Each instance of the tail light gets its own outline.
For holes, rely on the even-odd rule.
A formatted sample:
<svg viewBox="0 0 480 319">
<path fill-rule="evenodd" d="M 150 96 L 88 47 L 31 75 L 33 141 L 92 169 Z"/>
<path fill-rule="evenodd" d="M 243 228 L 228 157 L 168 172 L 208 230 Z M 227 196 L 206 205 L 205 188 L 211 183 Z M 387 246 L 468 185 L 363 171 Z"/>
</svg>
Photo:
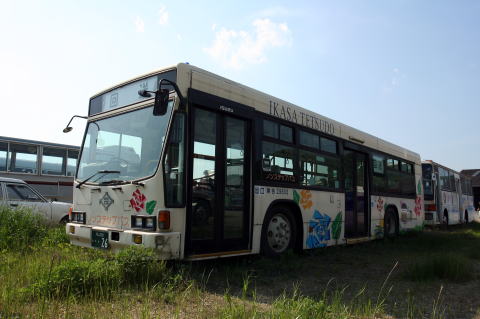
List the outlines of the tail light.
<svg viewBox="0 0 480 319">
<path fill-rule="evenodd" d="M 69 221 L 72 221 L 72 215 L 73 207 L 70 207 L 68 213 Z"/>
<path fill-rule="evenodd" d="M 158 218 L 158 226 L 160 230 L 166 230 L 170 229 L 170 211 L 166 211 L 166 210 L 164 211 L 159 211 Z"/>
<path fill-rule="evenodd" d="M 428 204 L 426 205 L 425 206 L 425 211 L 435 211 L 433 212 L 437 211 L 436 204 Z"/>
</svg>

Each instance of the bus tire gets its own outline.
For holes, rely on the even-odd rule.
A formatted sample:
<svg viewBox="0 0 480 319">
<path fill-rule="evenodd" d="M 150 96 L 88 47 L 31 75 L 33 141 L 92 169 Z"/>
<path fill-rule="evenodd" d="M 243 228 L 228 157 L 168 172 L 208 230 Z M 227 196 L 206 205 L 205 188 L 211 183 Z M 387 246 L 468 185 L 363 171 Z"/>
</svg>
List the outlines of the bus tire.
<svg viewBox="0 0 480 319">
<path fill-rule="evenodd" d="M 390 239 L 395 237 L 398 236 L 399 232 L 399 225 L 397 216 L 395 211 L 392 207 L 388 207 L 385 214 L 384 219 L 384 237 L 386 238 L 390 238 Z"/>
<path fill-rule="evenodd" d="M 443 215 L 442 221 L 442 225 L 446 228 L 448 228 L 449 223 L 449 219 L 448 212 L 445 208 Z"/>
<path fill-rule="evenodd" d="M 294 249 L 296 240 L 297 230 L 295 220 L 292 213 L 288 208 L 282 206 L 278 206 L 269 210 L 266 214 L 262 228 L 261 243 L 261 254 L 266 256 L 273 257 L 281 255 L 290 249 Z"/>
</svg>

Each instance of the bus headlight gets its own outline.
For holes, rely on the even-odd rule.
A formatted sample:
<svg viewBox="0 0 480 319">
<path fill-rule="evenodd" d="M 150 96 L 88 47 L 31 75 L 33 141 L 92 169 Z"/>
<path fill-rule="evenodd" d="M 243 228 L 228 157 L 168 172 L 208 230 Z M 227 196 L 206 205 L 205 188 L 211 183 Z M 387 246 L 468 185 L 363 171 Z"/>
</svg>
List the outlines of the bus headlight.
<svg viewBox="0 0 480 319">
<path fill-rule="evenodd" d="M 74 223 L 85 224 L 86 224 L 86 213 L 84 212 L 78 212 L 72 211 L 70 214 L 70 221 Z"/>
<path fill-rule="evenodd" d="M 143 230 L 154 231 L 156 230 L 157 222 L 157 220 L 155 216 L 144 216 L 132 215 L 131 218 L 131 224 L 133 229 Z"/>
<path fill-rule="evenodd" d="M 135 217 L 134 219 L 134 223 L 133 227 L 136 228 L 142 228 L 143 224 L 143 218 L 139 217 Z"/>
<path fill-rule="evenodd" d="M 149 217 L 147 218 L 146 219 L 146 228 L 152 228 L 150 229 L 154 228 L 154 217 Z"/>
</svg>

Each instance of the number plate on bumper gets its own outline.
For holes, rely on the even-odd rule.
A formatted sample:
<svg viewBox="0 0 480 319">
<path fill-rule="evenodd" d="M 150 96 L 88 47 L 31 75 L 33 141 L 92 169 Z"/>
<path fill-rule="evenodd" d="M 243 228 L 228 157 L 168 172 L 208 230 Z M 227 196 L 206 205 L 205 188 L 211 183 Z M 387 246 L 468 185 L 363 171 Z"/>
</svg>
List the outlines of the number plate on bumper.
<svg viewBox="0 0 480 319">
<path fill-rule="evenodd" d="M 92 230 L 91 237 L 91 243 L 92 247 L 95 247 L 104 249 L 108 249 L 109 247 L 108 236 L 108 232 Z"/>
</svg>

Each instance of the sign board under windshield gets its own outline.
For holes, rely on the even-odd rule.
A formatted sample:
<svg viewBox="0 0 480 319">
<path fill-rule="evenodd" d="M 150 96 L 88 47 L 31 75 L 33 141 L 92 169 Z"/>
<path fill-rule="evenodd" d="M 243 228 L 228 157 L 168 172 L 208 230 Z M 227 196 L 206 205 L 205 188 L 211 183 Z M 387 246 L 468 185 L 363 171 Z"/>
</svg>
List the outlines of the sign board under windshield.
<svg viewBox="0 0 480 319">
<path fill-rule="evenodd" d="M 156 75 L 136 81 L 114 89 L 90 99 L 89 116 L 126 106 L 148 99 L 148 97 L 143 97 L 138 94 L 139 89 L 140 90 L 156 91 L 158 88 L 158 84 L 161 79 L 167 79 L 171 81 L 176 81 L 176 70 L 172 70 L 161 74 Z M 167 85 L 161 87 L 171 89 L 171 86 Z"/>
</svg>

